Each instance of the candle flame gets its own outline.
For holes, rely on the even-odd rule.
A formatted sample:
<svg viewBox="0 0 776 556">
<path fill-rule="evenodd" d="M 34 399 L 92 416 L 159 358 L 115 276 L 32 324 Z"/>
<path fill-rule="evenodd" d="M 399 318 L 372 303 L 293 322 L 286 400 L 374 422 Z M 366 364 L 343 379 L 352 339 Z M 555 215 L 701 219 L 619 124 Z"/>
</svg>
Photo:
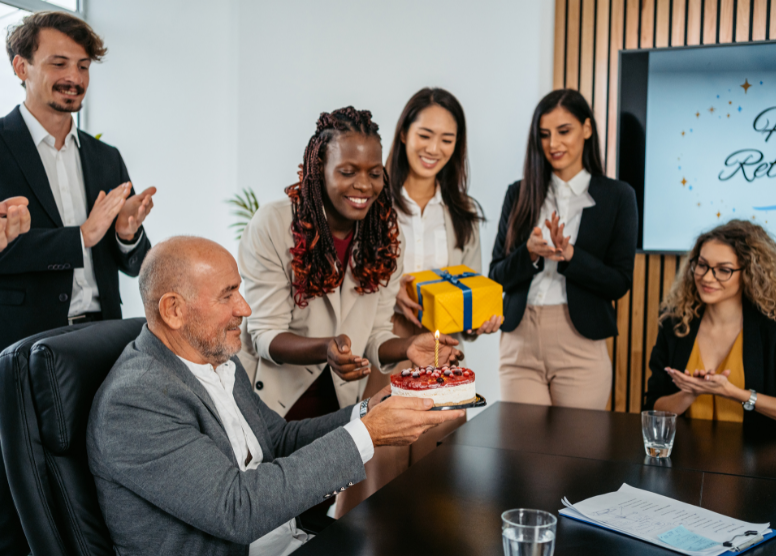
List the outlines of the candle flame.
<svg viewBox="0 0 776 556">
<path fill-rule="evenodd" d="M 440 334 L 438 330 L 435 333 L 435 339 L 439 340 L 439 336 Z"/>
</svg>

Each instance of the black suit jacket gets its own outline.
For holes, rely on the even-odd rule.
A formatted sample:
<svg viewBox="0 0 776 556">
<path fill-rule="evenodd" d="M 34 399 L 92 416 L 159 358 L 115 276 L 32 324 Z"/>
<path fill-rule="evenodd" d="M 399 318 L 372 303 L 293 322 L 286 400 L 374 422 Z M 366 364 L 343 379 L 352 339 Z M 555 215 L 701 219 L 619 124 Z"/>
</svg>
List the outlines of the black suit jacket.
<svg viewBox="0 0 776 556">
<path fill-rule="evenodd" d="M 776 396 L 776 322 L 764 315 L 751 303 L 745 299 L 743 305 L 743 359 L 745 379 L 745 389 L 751 389 L 769 396 Z M 653 409 L 656 401 L 661 397 L 673 394 L 680 391 L 664 368 L 669 367 L 680 370 L 685 370 L 695 342 L 704 310 L 700 309 L 698 318 L 694 318 L 690 323 L 690 330 L 687 336 L 679 337 L 674 333 L 675 319 L 666 320 L 660 326 L 656 344 L 652 351 L 649 363 L 651 374 L 647 384 L 643 409 Z M 748 427 L 755 425 L 773 428 L 774 421 L 754 411 L 744 411 L 744 425 Z"/>
<path fill-rule="evenodd" d="M 84 267 L 79 226 L 63 226 L 44 167 L 18 106 L 0 122 L 0 200 L 14 196 L 23 196 L 28 199 L 31 218 L 31 230 L 11 243 L 0 255 L 0 350 L 29 335 L 68 324 L 67 317 L 72 293 L 74 269 Z M 114 222 L 101 241 L 91 248 L 103 319 L 121 319 L 118 269 L 130 276 L 137 276 L 144 257 L 151 245 L 145 233 L 137 248 L 127 254 L 121 252 L 116 238 Z M 129 180 L 128 172 L 118 150 L 79 130 L 80 154 L 86 193 L 87 213 L 91 210 L 100 191 L 107 191 Z"/>
<path fill-rule="evenodd" d="M 638 216 L 635 192 L 627 183 L 595 175 L 591 179 L 588 191 L 596 204 L 583 210 L 580 226 L 571 261 L 558 263 L 558 272 L 566 277 L 566 290 L 570 316 L 575 329 L 586 338 L 597 340 L 617 335 L 616 315 L 612 302 L 623 296 L 631 288 L 638 229 Z M 504 291 L 504 322 L 501 329 L 509 333 L 519 325 L 525 311 L 528 293 L 533 277 L 544 269 L 544 259 L 540 257 L 538 269 L 531 261 L 525 241 L 507 255 L 505 249 L 509 217 L 520 192 L 522 180 L 509 185 L 504 203 L 488 277 L 502 284 Z"/>
</svg>

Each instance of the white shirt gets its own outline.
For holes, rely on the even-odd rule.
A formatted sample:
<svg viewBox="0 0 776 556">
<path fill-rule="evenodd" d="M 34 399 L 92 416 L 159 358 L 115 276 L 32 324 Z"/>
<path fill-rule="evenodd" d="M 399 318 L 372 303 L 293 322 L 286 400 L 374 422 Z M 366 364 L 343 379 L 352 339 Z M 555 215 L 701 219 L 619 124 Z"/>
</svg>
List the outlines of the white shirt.
<svg viewBox="0 0 776 556">
<path fill-rule="evenodd" d="M 256 469 L 263 460 L 263 453 L 257 438 L 245 419 L 233 396 L 236 366 L 231 360 L 215 368 L 209 364 L 197 364 L 179 357 L 204 387 L 214 404 L 221 420 L 241 471 Z M 296 519 L 292 519 L 250 544 L 249 556 L 285 556 L 298 548 L 312 537 L 296 527 Z M 359 417 L 359 404 L 353 407 L 350 422 L 344 426 L 358 447 L 363 463 L 368 461 L 374 456 L 374 448 L 370 435 Z M 251 459 L 246 464 L 249 454 Z"/>
<path fill-rule="evenodd" d="M 39 154 L 61 218 L 64 226 L 81 226 L 88 218 L 83 172 L 79 153 L 80 141 L 75 123 L 71 122 L 71 128 L 60 151 L 55 148 L 55 140 L 22 102 L 20 111 Z M 93 266 L 91 249 L 84 246 L 83 238 L 81 234 L 84 267 L 74 269 L 73 285 L 68 316 L 72 317 L 88 312 L 100 312 L 99 293 Z M 142 236 L 132 245 L 126 245 L 117 241 L 122 252 L 128 253 L 134 249 Z"/>
<path fill-rule="evenodd" d="M 553 173 L 547 195 L 539 216 L 538 226 L 542 229 L 543 237 L 549 245 L 553 245 L 549 229 L 544 223 L 546 219 L 551 221 L 552 213 L 556 211 L 560 218 L 560 223 L 565 225 L 563 233 L 564 237 L 569 237 L 572 245 L 576 242 L 579 230 L 583 209 L 594 206 L 595 202 L 588 192 L 591 176 L 587 171 L 583 169 L 567 183 L 562 180 Z M 566 284 L 566 278 L 557 272 L 558 262 L 544 258 L 544 270 L 534 276 L 529 289 L 527 300 L 528 305 L 558 305 L 567 303 Z"/>
<path fill-rule="evenodd" d="M 406 214 L 401 211 L 397 211 L 398 221 L 405 238 L 405 252 L 403 273 L 409 273 L 436 268 L 441 268 L 448 265 L 447 237 L 444 218 L 444 206 L 440 188 L 437 184 L 435 195 L 428 203 L 422 213 L 418 204 L 413 200 L 402 186 L 401 194 L 411 214 Z"/>
</svg>

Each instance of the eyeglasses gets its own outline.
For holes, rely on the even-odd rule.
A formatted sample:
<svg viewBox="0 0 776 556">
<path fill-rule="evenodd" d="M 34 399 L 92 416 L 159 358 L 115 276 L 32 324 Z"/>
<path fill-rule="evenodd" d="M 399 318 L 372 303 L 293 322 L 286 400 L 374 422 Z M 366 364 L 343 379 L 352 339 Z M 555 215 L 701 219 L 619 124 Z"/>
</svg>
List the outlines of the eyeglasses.
<svg viewBox="0 0 776 556">
<path fill-rule="evenodd" d="M 706 263 L 695 259 L 691 261 L 690 268 L 693 273 L 694 273 L 695 277 L 701 279 L 705 277 L 709 270 L 711 270 L 713 276 L 717 281 L 722 282 L 729 281 L 734 273 L 743 270 L 740 268 L 736 269 L 732 269 L 728 267 L 711 267 Z"/>
</svg>

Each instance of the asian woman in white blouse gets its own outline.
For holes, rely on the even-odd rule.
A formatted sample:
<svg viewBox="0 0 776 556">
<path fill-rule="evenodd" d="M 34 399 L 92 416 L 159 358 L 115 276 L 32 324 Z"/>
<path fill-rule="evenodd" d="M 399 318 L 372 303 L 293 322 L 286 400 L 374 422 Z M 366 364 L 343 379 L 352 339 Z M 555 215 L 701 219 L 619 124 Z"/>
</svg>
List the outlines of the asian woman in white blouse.
<svg viewBox="0 0 776 556">
<path fill-rule="evenodd" d="M 412 301 L 406 291 L 407 284 L 413 279 L 411 272 L 464 264 L 479 273 L 482 269 L 479 224 L 483 219 L 479 204 L 468 195 L 466 125 L 463 109 L 457 99 L 448 91 L 437 88 L 423 88 L 409 100 L 399 119 L 386 166 L 398 219 L 404 238 L 403 246 L 404 268 L 393 321 L 393 332 L 403 338 L 425 331 L 415 315 L 420 306 Z M 337 503 L 337 517 L 342 515 L 436 447 L 437 441 L 465 422 L 464 418 L 439 426 L 424 434 L 422 438 L 410 447 L 382 447 L 377 449 L 374 458 L 367 465 L 367 480 L 339 496 Z M 482 334 L 497 332 L 503 317 L 495 316 L 476 330 L 471 330 L 462 336 L 470 340 Z M 389 375 L 371 373 L 364 396 L 370 395 L 389 383 Z M 411 364 L 407 362 L 396 366 L 397 372 Z M 452 335 L 460 340 L 462 335 Z"/>
<path fill-rule="evenodd" d="M 488 276 L 504 286 L 504 321 L 500 343 L 500 380 L 502 400 L 535 404 L 604 409 L 611 391 L 612 366 L 604 339 L 618 334 L 613 303 L 631 288 L 638 224 L 636 197 L 632 186 L 604 176 L 594 115 L 584 97 L 577 90 L 555 90 L 542 99 L 535 109 L 529 134 L 523 179 L 508 186 Z"/>
</svg>

